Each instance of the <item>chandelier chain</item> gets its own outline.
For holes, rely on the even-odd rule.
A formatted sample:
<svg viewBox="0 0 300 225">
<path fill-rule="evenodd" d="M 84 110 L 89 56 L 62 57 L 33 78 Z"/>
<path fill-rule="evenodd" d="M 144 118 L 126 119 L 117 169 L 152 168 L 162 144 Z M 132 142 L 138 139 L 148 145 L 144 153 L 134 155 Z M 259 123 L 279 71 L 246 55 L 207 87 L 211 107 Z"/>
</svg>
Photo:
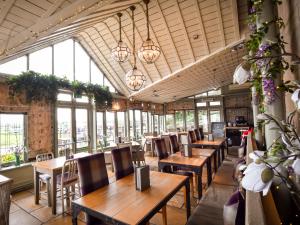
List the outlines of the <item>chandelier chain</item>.
<svg viewBox="0 0 300 225">
<path fill-rule="evenodd" d="M 135 6 L 134 6 L 130 7 L 130 8 L 132 12 L 132 22 L 133 28 L 132 26 L 133 30 L 133 52 L 134 64 L 134 68 L 136 68 L 136 62 L 135 47 L 135 29 L 134 14 Z"/>
<path fill-rule="evenodd" d="M 122 41 L 121 31 L 122 23 L 121 19 L 122 15 L 122 13 L 119 13 L 117 14 L 119 18 L 119 41 Z"/>
<path fill-rule="evenodd" d="M 147 26 L 147 40 L 150 40 L 150 36 L 149 23 L 149 10 L 148 6 L 149 2 L 147 2 L 146 5 L 146 12 Z"/>
</svg>

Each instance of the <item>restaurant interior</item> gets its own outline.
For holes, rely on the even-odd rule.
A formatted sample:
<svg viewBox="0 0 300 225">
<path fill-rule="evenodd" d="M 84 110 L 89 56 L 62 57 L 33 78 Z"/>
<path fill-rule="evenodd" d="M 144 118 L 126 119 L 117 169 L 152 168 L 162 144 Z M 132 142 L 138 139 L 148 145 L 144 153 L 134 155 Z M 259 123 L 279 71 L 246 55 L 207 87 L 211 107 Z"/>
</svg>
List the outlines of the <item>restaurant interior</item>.
<svg viewBox="0 0 300 225">
<path fill-rule="evenodd" d="M 300 1 L 295 0 L 35 0 L 0 0 L 0 225 L 102 225 L 106 224 L 135 225 L 296 225 L 300 225 L 300 69 Z"/>
</svg>

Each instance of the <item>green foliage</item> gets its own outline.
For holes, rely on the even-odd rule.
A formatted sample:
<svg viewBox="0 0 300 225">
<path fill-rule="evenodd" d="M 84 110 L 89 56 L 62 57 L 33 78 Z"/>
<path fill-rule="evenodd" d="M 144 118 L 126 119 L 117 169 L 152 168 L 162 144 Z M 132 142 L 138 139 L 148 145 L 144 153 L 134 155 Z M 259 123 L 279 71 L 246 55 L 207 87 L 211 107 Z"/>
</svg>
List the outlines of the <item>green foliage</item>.
<svg viewBox="0 0 300 225">
<path fill-rule="evenodd" d="M 11 77 L 7 82 L 9 86 L 9 92 L 11 96 L 19 95 L 24 93 L 26 98 L 26 102 L 30 103 L 34 101 L 44 101 L 48 103 L 55 103 L 57 99 L 57 95 L 60 89 L 67 89 L 72 91 L 75 97 L 80 97 L 85 94 L 94 99 L 97 106 L 104 106 L 111 107 L 112 103 L 112 96 L 108 88 L 103 86 L 83 83 L 78 81 L 74 81 L 70 83 L 67 79 L 57 77 L 53 75 L 43 75 L 39 73 L 32 71 L 28 71 L 16 76 Z"/>
</svg>

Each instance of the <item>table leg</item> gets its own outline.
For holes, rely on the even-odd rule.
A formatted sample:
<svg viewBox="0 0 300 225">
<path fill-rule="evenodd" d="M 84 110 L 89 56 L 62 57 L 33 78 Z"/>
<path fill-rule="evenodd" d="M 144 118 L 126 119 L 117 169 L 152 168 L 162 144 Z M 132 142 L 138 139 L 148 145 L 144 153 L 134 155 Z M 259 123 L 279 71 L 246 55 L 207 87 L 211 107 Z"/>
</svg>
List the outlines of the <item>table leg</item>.
<svg viewBox="0 0 300 225">
<path fill-rule="evenodd" d="M 201 200 L 202 196 L 202 168 L 201 168 L 197 171 L 195 171 L 196 177 L 198 181 L 197 183 L 198 195 L 198 199 Z"/>
<path fill-rule="evenodd" d="M 212 179 L 212 175 L 211 162 L 211 157 L 209 157 L 206 162 L 207 168 L 207 179 L 208 185 L 207 185 L 208 187 L 211 183 Z"/>
<path fill-rule="evenodd" d="M 186 203 L 186 212 L 187 220 L 188 220 L 191 214 L 191 210 L 190 195 L 190 186 L 189 179 L 186 179 L 185 185 Z"/>
<path fill-rule="evenodd" d="M 56 176 L 53 172 L 51 175 L 51 182 L 52 180 L 51 187 L 51 198 L 52 210 L 52 214 L 55 215 L 56 213 L 56 207 L 57 203 L 56 205 L 57 188 L 57 183 Z"/>
<path fill-rule="evenodd" d="M 35 204 L 39 204 L 39 196 L 40 198 L 39 193 L 40 195 L 39 191 L 40 187 L 39 186 L 39 173 L 36 169 L 36 167 L 34 167 L 34 186 L 35 200 Z"/>
<path fill-rule="evenodd" d="M 222 156 L 222 161 L 224 161 L 225 157 L 225 146 L 223 145 L 221 146 Z"/>
<path fill-rule="evenodd" d="M 151 139 L 151 153 L 153 158 L 154 156 L 154 147 L 153 149 L 154 145 L 153 147 L 154 143 L 153 139 Z"/>
<path fill-rule="evenodd" d="M 73 225 L 77 225 L 78 224 L 77 221 L 77 217 L 80 211 L 79 207 L 78 207 L 74 204 L 72 204 L 72 223 Z"/>
<path fill-rule="evenodd" d="M 218 169 L 217 160 L 217 151 L 215 151 L 214 155 L 213 153 L 214 161 L 214 168 L 216 174 Z"/>
<path fill-rule="evenodd" d="M 221 165 L 221 151 L 220 147 L 217 148 L 218 160 L 218 167 L 222 166 Z"/>
</svg>

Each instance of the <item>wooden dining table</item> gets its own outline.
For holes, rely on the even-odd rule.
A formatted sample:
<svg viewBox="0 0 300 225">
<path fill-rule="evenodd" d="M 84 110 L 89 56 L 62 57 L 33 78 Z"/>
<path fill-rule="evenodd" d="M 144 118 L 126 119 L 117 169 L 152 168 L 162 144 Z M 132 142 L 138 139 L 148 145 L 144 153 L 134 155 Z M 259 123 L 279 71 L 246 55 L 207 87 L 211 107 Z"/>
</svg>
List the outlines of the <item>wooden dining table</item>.
<svg viewBox="0 0 300 225">
<path fill-rule="evenodd" d="M 225 145 L 226 139 L 224 138 L 217 138 L 212 141 L 209 141 L 206 137 L 206 139 L 196 141 L 191 144 L 193 148 L 212 148 L 217 150 L 218 166 L 219 167 L 220 167 L 222 162 L 225 158 Z"/>
<path fill-rule="evenodd" d="M 170 199 L 183 187 L 185 187 L 187 199 L 186 204 L 186 215 L 188 220 L 191 212 L 190 199 L 190 186 L 188 177 L 172 174 L 150 171 L 150 187 L 143 191 L 136 190 L 135 183 L 135 179 L 133 174 L 125 177 L 86 195 L 76 200 L 72 201 L 72 219 L 73 225 L 77 225 L 77 217 L 80 211 L 82 211 L 99 219 L 109 224 L 129 225 L 147 224 L 150 219 L 164 206 L 165 206 Z"/>
<path fill-rule="evenodd" d="M 55 158 L 49 160 L 31 163 L 34 169 L 34 188 L 35 200 L 35 204 L 39 204 L 39 177 L 40 173 L 47 174 L 51 177 L 51 185 L 50 192 L 51 200 L 52 214 L 56 214 L 56 210 L 57 182 L 57 176 L 62 173 L 62 168 L 66 160 L 66 156 Z M 87 156 L 92 154 L 85 152 L 80 153 L 74 154 L 74 158 L 79 158 Z"/>
<path fill-rule="evenodd" d="M 216 149 L 196 148 L 192 148 L 192 155 L 195 156 L 201 156 L 208 157 L 208 159 L 210 162 L 213 157 L 214 170 L 216 174 L 218 168 L 217 159 L 217 151 Z"/>
<path fill-rule="evenodd" d="M 194 172 L 197 180 L 197 185 L 198 199 L 200 200 L 202 197 L 202 173 L 203 167 L 207 161 L 207 157 L 200 156 L 196 157 L 185 157 L 177 153 L 171 155 L 167 158 L 159 160 L 158 163 L 159 171 L 164 171 L 164 167 L 169 166 L 173 166 L 177 167 L 186 168 L 189 170 Z"/>
</svg>

